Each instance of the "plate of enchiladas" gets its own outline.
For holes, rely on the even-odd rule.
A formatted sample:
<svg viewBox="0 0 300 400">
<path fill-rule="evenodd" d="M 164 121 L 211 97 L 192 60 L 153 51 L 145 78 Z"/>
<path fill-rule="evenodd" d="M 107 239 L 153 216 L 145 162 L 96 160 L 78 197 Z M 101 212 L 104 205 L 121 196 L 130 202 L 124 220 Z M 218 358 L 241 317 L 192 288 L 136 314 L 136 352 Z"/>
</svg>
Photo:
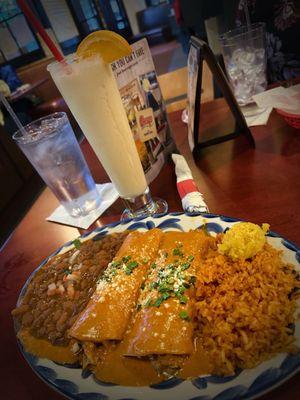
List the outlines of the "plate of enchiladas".
<svg viewBox="0 0 300 400">
<path fill-rule="evenodd" d="M 299 321 L 300 247 L 270 230 L 268 224 L 258 225 L 215 214 L 188 215 L 181 212 L 118 222 L 97 229 L 67 243 L 52 254 L 32 273 L 22 290 L 16 307 L 12 312 L 18 344 L 26 360 L 37 375 L 54 389 L 71 399 L 90 400 L 172 400 L 229 400 L 257 398 L 285 381 L 300 370 L 300 326 Z"/>
</svg>

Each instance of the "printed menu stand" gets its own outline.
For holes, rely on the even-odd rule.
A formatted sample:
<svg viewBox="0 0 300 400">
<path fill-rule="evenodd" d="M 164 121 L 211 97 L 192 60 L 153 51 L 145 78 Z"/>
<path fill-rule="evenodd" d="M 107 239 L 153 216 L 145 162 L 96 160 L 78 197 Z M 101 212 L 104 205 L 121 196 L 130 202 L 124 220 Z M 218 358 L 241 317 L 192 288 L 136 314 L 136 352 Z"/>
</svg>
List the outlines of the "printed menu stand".
<svg viewBox="0 0 300 400">
<path fill-rule="evenodd" d="M 254 147 L 255 145 L 254 139 L 248 127 L 245 119 L 240 109 L 224 73 L 207 43 L 193 36 L 192 35 L 190 49 L 188 59 L 188 112 L 189 116 L 188 129 L 188 134 L 189 144 L 195 159 L 199 154 L 201 149 L 210 146 L 233 139 L 241 135 L 245 135 L 251 145 Z M 235 130 L 231 133 L 221 136 L 216 137 L 203 141 L 199 140 L 199 129 L 201 105 L 202 77 L 203 61 L 205 60 L 212 73 L 216 83 L 222 92 L 225 99 L 235 120 Z"/>
</svg>

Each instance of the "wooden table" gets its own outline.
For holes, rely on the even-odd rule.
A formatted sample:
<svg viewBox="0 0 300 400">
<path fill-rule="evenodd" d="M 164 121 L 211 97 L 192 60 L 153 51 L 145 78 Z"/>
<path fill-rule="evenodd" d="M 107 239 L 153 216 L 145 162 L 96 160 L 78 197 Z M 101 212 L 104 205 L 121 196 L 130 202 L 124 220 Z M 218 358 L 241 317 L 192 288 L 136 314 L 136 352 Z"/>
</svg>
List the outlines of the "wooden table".
<svg viewBox="0 0 300 400">
<path fill-rule="evenodd" d="M 30 83 L 28 87 L 27 87 L 23 90 L 17 90 L 12 93 L 11 94 L 8 98 L 8 101 L 11 103 L 15 102 L 30 94 L 36 89 L 43 84 L 48 81 L 48 78 L 43 78 L 31 83 Z"/>
<path fill-rule="evenodd" d="M 177 145 L 188 161 L 198 185 L 203 193 L 211 212 L 233 216 L 258 223 L 267 222 L 271 224 L 271 228 L 291 240 L 299 243 L 300 219 L 299 207 L 300 193 L 300 132 L 288 126 L 274 111 L 267 126 L 261 126 L 251 129 L 256 143 L 256 148 L 251 148 L 243 137 L 203 150 L 200 159 L 195 163 L 188 148 L 186 137 L 186 127 L 181 121 L 181 111 L 169 115 Z M 76 237 L 79 233 L 77 229 L 47 222 L 44 220 L 59 203 L 47 188 L 36 201 L 1 251 L 0 258 L 0 289 L 1 311 L 0 317 L 1 347 L 1 398 L 9 400 L 19 399 L 28 400 L 52 399 L 57 400 L 63 397 L 45 385 L 32 371 L 22 357 L 17 347 L 10 313 L 16 302 L 20 290 L 32 270 L 36 268 L 43 259 L 63 243 Z M 176 178 L 171 160 L 164 167 L 160 175 L 151 185 L 152 194 L 165 198 L 168 202 L 170 211 L 181 211 L 181 203 L 176 190 Z M 212 132 L 215 128 L 226 130 L 229 126 L 228 110 L 222 99 L 203 104 L 203 115 L 201 126 L 206 132 Z M 299 399 L 300 383 L 299 374 L 272 392 L 261 397 L 266 400 Z M 97 183 L 109 180 L 88 144 L 83 142 L 82 147 Z M 100 226 L 118 219 L 122 210 L 122 201 L 118 200 L 97 222 L 94 226 Z"/>
</svg>

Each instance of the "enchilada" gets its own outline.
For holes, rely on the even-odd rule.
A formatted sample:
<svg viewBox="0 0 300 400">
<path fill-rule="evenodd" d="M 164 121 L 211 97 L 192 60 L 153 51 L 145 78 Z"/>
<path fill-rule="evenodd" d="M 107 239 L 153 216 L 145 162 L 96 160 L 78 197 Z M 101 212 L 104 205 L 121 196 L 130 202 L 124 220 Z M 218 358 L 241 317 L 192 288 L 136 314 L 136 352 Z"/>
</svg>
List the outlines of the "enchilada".
<svg viewBox="0 0 300 400">
<path fill-rule="evenodd" d="M 179 232 L 168 232 L 164 233 L 159 252 L 159 256 L 152 265 L 151 271 L 139 298 L 137 305 L 137 311 L 134 317 L 128 340 L 128 345 L 123 354 L 130 356 L 173 355 L 187 355 L 193 352 L 193 342 L 194 292 L 195 275 L 201 264 L 201 258 L 210 246 L 211 238 L 201 231 L 192 231 L 187 233 Z"/>
<path fill-rule="evenodd" d="M 100 279 L 95 292 L 86 307 L 74 323 L 69 332 L 72 337 L 82 341 L 92 341 L 98 343 L 109 340 L 122 340 L 130 318 L 136 304 L 137 298 L 142 284 L 145 279 L 146 273 L 157 254 L 161 238 L 163 234 L 159 229 L 154 229 L 144 233 L 135 231 L 130 233 L 126 238 L 113 261 L 108 266 L 104 273 Z"/>
</svg>

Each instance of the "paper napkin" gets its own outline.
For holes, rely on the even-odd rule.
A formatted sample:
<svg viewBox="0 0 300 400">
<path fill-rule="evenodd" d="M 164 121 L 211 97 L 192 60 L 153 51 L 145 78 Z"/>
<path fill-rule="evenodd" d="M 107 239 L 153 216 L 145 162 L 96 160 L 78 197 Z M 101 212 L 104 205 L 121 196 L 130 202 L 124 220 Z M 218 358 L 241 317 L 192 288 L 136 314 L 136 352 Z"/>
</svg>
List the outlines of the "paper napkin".
<svg viewBox="0 0 300 400">
<path fill-rule="evenodd" d="M 262 125 L 266 125 L 268 121 L 272 108 L 271 106 L 261 107 L 260 107 L 255 104 L 250 104 L 252 105 L 245 106 L 241 108 L 243 114 L 246 120 L 248 127 L 253 126 Z"/>
<path fill-rule="evenodd" d="M 89 226 L 101 216 L 103 212 L 111 206 L 116 200 L 120 196 L 112 183 L 105 183 L 103 184 L 98 184 L 96 185 L 98 192 L 100 196 L 100 204 L 98 208 L 87 215 L 80 217 L 73 217 L 69 215 L 62 205 L 58 206 L 50 216 L 45 219 L 48 221 L 55 222 L 80 228 L 85 229 L 89 228 Z"/>
<path fill-rule="evenodd" d="M 292 86 L 286 88 L 282 87 L 278 87 L 253 96 L 253 98 L 259 107 L 264 107 L 268 106 L 269 107 L 280 109 L 292 114 L 300 114 L 300 84 Z"/>
</svg>

